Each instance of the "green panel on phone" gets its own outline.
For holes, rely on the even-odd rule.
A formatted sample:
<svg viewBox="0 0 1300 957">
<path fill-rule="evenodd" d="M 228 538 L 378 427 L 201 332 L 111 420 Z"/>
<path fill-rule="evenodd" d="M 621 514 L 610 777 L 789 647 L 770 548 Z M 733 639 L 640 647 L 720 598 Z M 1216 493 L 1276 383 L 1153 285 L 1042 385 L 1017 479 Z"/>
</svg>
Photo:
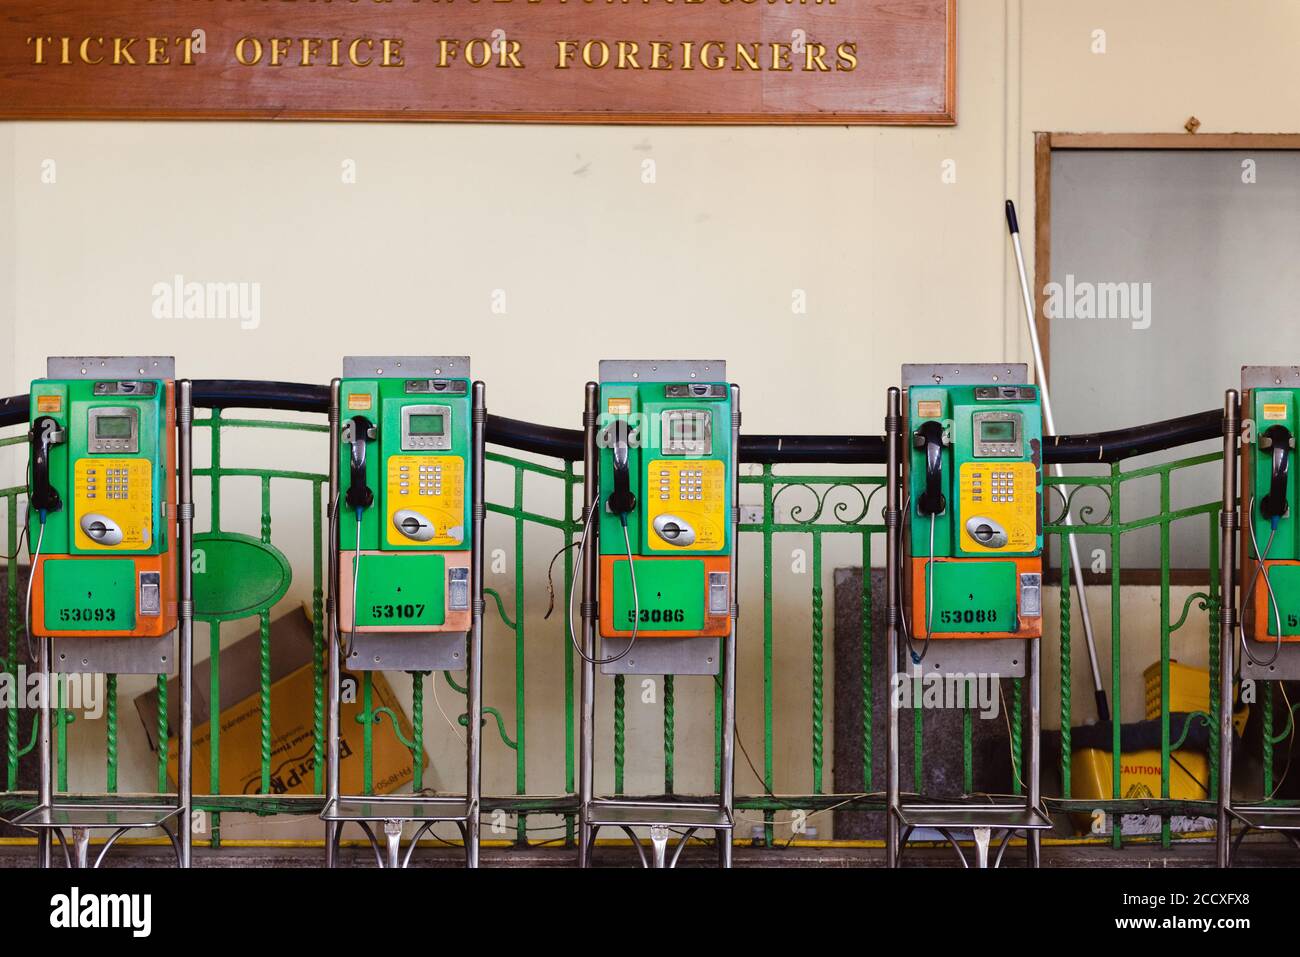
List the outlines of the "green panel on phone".
<svg viewBox="0 0 1300 957">
<path fill-rule="evenodd" d="M 47 559 L 44 563 L 45 598 L 44 625 L 46 629 L 83 632 L 132 630 L 135 626 L 136 598 L 136 574 L 134 561 L 130 559 L 71 560 Z"/>
<path fill-rule="evenodd" d="M 933 603 L 930 613 L 931 633 L 1012 632 L 1016 630 L 1017 565 L 1013 562 L 983 561 L 927 562 L 927 588 L 933 574 Z M 923 634 L 924 622 L 913 623 L 918 634 Z"/>
<path fill-rule="evenodd" d="M 650 631 L 671 631 L 696 632 L 703 628 L 706 577 L 704 562 L 700 560 L 675 559 L 670 561 L 639 561 L 636 565 L 636 583 L 639 602 L 639 628 Z M 627 560 L 613 563 L 614 608 L 613 627 L 630 632 L 634 619 L 634 599 Z"/>
<path fill-rule="evenodd" d="M 356 583 L 357 599 L 355 622 L 358 627 L 390 626 L 395 627 L 442 625 L 445 621 L 445 558 L 439 553 L 395 553 L 383 555 L 362 555 L 359 562 L 360 578 Z M 351 556 L 355 575 L 358 558 Z"/>
</svg>

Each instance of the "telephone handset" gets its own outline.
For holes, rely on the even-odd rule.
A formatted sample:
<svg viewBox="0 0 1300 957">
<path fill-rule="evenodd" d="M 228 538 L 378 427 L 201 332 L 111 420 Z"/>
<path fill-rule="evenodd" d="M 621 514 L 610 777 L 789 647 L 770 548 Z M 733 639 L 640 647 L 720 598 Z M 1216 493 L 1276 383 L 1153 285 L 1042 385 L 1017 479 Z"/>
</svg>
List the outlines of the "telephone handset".
<svg viewBox="0 0 1300 957">
<path fill-rule="evenodd" d="M 62 497 L 50 481 L 50 451 L 53 446 L 64 442 L 66 434 L 53 417 L 40 416 L 33 422 L 30 432 L 32 471 L 31 505 L 41 513 L 58 512 L 62 507 Z"/>
<path fill-rule="evenodd" d="M 914 434 L 914 444 L 916 448 L 924 450 L 925 466 L 925 488 L 917 502 L 918 513 L 928 516 L 943 514 L 948 504 L 942 492 L 943 476 L 943 449 L 948 443 L 943 426 L 940 422 L 931 420 L 921 424 Z"/>
<path fill-rule="evenodd" d="M 1260 512 L 1263 517 L 1271 519 L 1283 517 L 1287 513 L 1288 504 L 1287 499 L 1290 455 L 1295 445 L 1295 439 L 1287 428 L 1281 425 L 1273 425 L 1264 432 L 1259 441 L 1260 451 L 1271 451 L 1272 466 L 1269 490 L 1260 502 Z"/>
<path fill-rule="evenodd" d="M 346 495 L 346 504 L 354 510 L 369 508 L 374 502 L 374 491 L 367 485 L 366 474 L 366 445 L 377 437 L 376 427 L 364 416 L 357 416 L 345 422 L 342 432 L 343 441 L 350 446 L 350 483 Z"/>
<path fill-rule="evenodd" d="M 613 479 L 614 483 L 613 489 L 608 497 L 607 504 L 610 512 L 624 517 L 636 509 L 637 501 L 635 494 L 631 490 L 630 463 L 630 449 L 633 431 L 625 419 L 616 419 L 607 427 L 605 436 L 608 446 L 611 450 L 614 469 Z"/>
</svg>

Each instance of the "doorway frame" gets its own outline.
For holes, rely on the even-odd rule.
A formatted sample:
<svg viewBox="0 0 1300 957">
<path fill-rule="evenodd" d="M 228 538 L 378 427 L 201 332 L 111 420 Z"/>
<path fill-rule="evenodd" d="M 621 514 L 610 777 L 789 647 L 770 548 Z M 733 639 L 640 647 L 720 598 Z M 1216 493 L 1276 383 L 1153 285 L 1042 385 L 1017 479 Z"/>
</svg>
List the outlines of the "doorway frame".
<svg viewBox="0 0 1300 957">
<path fill-rule="evenodd" d="M 1076 133 L 1035 131 L 1034 136 L 1034 235 L 1033 239 L 1035 323 L 1042 351 L 1043 365 L 1050 378 L 1051 354 L 1050 324 L 1046 317 L 1046 288 L 1051 279 L 1051 182 L 1052 154 L 1056 151 L 1141 150 L 1208 150 L 1300 151 L 1300 133 Z M 1160 568 L 1133 568 L 1121 570 L 1121 584 L 1160 585 Z M 1208 580 L 1208 569 L 1170 568 L 1170 585 L 1204 585 Z M 1084 571 L 1087 584 L 1107 584 L 1109 577 Z M 1053 578 L 1059 580 L 1058 568 Z"/>
</svg>

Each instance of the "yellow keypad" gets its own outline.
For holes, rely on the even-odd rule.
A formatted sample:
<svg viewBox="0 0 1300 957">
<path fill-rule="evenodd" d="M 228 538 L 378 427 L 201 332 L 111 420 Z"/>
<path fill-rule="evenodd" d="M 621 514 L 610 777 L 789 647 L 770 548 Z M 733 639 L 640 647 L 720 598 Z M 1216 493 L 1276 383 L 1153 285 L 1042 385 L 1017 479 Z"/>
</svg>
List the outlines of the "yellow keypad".
<svg viewBox="0 0 1300 957">
<path fill-rule="evenodd" d="M 79 548 L 117 551 L 147 548 L 152 544 L 152 472 L 150 460 L 143 458 L 112 458 L 95 456 L 77 460 L 74 470 L 75 530 L 76 543 Z M 121 541 L 111 545 L 91 538 L 81 527 L 81 519 L 88 514 L 102 517 L 120 528 L 122 535 Z"/>
<path fill-rule="evenodd" d="M 726 476 L 724 463 L 718 460 L 677 459 L 651 461 L 648 466 L 646 539 L 652 549 L 659 551 L 714 551 L 726 546 Z M 659 516 L 684 522 L 694 535 L 691 544 L 672 544 L 655 531 L 655 521 Z"/>
<path fill-rule="evenodd" d="M 387 491 L 387 542 L 394 545 L 450 546 L 462 544 L 465 539 L 464 516 L 465 491 L 464 484 L 464 461 L 460 456 L 396 455 L 388 458 Z M 401 532 L 394 521 L 399 512 L 415 512 L 432 526 L 432 538 L 416 541 Z"/>
<path fill-rule="evenodd" d="M 1026 552 L 1036 548 L 1038 503 L 1035 465 L 1029 462 L 968 462 L 962 464 L 960 471 L 960 532 L 961 548 L 966 551 L 995 553 Z M 976 540 L 965 526 L 975 516 L 991 520 L 1006 532 L 1007 543 L 999 547 L 992 547 Z"/>
</svg>

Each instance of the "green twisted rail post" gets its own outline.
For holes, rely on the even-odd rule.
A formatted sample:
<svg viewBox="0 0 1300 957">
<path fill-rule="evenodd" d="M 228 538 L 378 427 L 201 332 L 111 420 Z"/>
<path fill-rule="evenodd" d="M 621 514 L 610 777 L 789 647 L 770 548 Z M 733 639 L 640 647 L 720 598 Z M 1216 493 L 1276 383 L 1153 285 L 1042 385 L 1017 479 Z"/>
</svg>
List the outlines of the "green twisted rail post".
<svg viewBox="0 0 1300 957">
<path fill-rule="evenodd" d="M 114 795 L 118 789 L 118 743 L 117 674 L 106 674 L 105 681 L 106 709 L 105 713 L 106 729 L 106 791 Z"/>
<path fill-rule="evenodd" d="M 270 611 L 263 611 L 259 616 L 260 670 L 259 679 L 260 687 L 261 777 L 263 794 L 272 794 L 271 783 L 272 738 L 271 719 L 271 689 L 272 681 L 271 664 Z M 271 482 L 269 476 L 263 476 L 261 482 L 261 541 L 266 544 L 271 543 Z"/>
<path fill-rule="evenodd" d="M 516 793 L 523 796 L 526 792 L 526 668 L 524 558 L 525 554 L 524 516 L 525 502 L 524 469 L 520 463 L 514 466 L 514 504 L 517 515 L 514 519 L 516 576 L 515 581 L 515 694 L 516 788 Z M 519 844 L 526 845 L 528 816 L 520 811 L 515 835 Z"/>
<path fill-rule="evenodd" d="M 1072 590 L 1071 586 L 1073 571 L 1068 541 L 1058 537 L 1060 560 L 1060 606 L 1059 645 L 1061 700 L 1060 705 L 1060 729 L 1062 797 L 1069 800 L 1071 793 L 1072 723 L 1072 653 L 1071 636 Z"/>
<path fill-rule="evenodd" d="M 1274 790 L 1273 778 L 1274 768 L 1274 737 L 1273 733 L 1274 711 L 1274 682 L 1266 682 L 1261 704 L 1262 708 L 1262 740 L 1263 790 L 1266 797 L 1271 797 Z"/>
<path fill-rule="evenodd" d="M 872 641 L 873 623 L 871 542 L 871 533 L 865 533 L 861 535 L 862 553 L 862 607 L 860 643 L 860 653 L 862 726 L 861 731 L 862 741 L 863 793 L 870 793 L 873 789 L 873 741 L 874 715 Z"/>
<path fill-rule="evenodd" d="M 158 692 L 158 707 L 157 730 L 158 751 L 157 768 L 157 787 L 159 792 L 166 792 L 168 788 L 167 774 L 169 749 L 168 736 L 168 681 L 166 675 L 161 674 L 156 676 L 156 684 Z"/>
<path fill-rule="evenodd" d="M 1161 799 L 1167 801 L 1170 796 L 1170 725 L 1169 716 L 1171 636 L 1170 623 L 1170 560 L 1169 556 L 1171 511 L 1170 476 L 1168 470 L 1160 472 L 1160 505 L 1161 521 L 1159 526 L 1161 563 L 1160 602 L 1160 651 L 1161 697 L 1160 717 L 1161 731 Z M 1171 841 L 1170 818 L 1168 814 L 1161 813 L 1161 846 L 1168 849 Z"/>
<path fill-rule="evenodd" d="M 317 481 L 312 483 L 313 549 L 312 631 L 313 641 L 313 722 L 314 736 L 313 759 L 313 790 L 317 793 L 324 793 L 325 740 L 326 735 L 325 720 L 325 619 L 323 579 L 321 573 L 324 563 L 321 522 L 323 499 L 323 482 Z"/>
<path fill-rule="evenodd" d="M 674 675 L 663 675 L 664 685 L 664 786 L 665 794 L 670 795 L 674 793 L 675 763 L 675 700 Z"/>
<path fill-rule="evenodd" d="M 1023 686 L 1023 678 L 1012 678 L 1012 714 L 1010 718 L 1010 732 L 1013 773 L 1012 786 L 1013 794 L 1020 795 L 1024 792 L 1023 771 L 1023 735 L 1024 731 Z"/>
<path fill-rule="evenodd" d="M 413 792 L 419 792 L 423 787 L 424 768 L 423 763 L 424 701 L 424 672 L 411 672 L 412 688 L 412 717 L 413 739 L 409 747 L 412 755 L 413 769 Z M 400 739 L 400 728 L 395 715 L 391 715 L 394 729 Z"/>
<path fill-rule="evenodd" d="M 624 791 L 625 751 L 625 676 L 621 673 L 614 676 L 613 737 L 614 789 L 616 795 L 622 795 Z"/>
<path fill-rule="evenodd" d="M 820 532 L 812 532 L 813 555 L 812 608 L 812 751 L 813 794 L 822 794 L 823 788 L 824 730 L 823 726 L 824 690 L 822 551 L 822 541 Z"/>
</svg>

